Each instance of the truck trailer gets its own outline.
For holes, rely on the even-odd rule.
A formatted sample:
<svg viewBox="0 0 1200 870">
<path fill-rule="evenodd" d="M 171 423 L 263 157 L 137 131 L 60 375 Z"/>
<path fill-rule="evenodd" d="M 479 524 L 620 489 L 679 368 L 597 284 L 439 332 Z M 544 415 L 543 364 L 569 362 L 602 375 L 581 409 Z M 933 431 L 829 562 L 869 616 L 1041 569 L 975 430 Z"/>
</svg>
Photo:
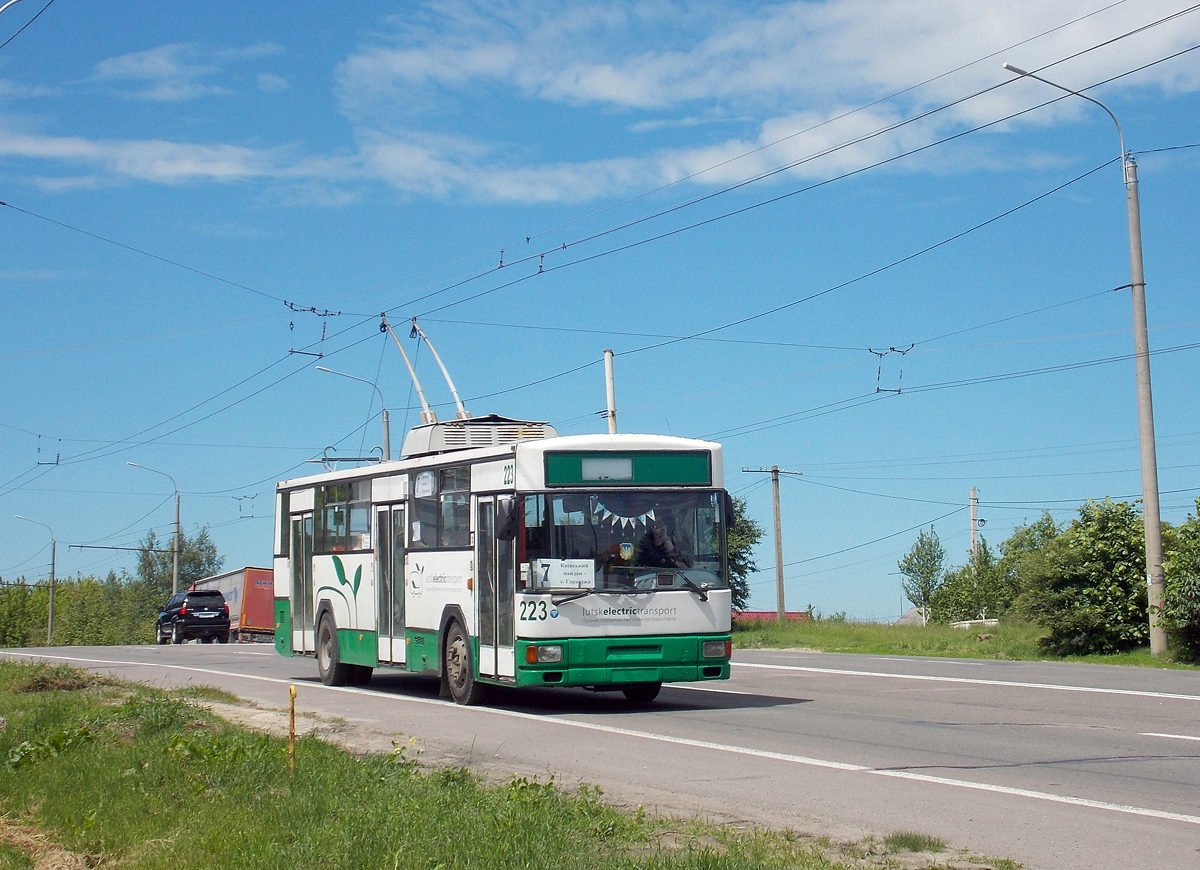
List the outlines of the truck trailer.
<svg viewBox="0 0 1200 870">
<path fill-rule="evenodd" d="M 246 567 L 196 581 L 197 588 L 214 588 L 220 591 L 229 607 L 231 639 L 236 642 L 245 642 L 258 640 L 269 641 L 273 639 L 275 628 L 273 606 L 274 588 L 273 571 L 269 568 Z"/>
</svg>

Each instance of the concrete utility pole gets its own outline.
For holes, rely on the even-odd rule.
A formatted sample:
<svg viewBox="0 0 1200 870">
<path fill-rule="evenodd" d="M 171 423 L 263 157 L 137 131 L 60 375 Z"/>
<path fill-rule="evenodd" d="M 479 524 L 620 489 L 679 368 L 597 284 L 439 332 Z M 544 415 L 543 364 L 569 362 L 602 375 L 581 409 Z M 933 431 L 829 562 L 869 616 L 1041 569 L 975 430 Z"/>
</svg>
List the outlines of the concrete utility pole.
<svg viewBox="0 0 1200 870">
<path fill-rule="evenodd" d="M 973 567 L 977 558 L 978 548 L 978 530 L 979 526 L 978 513 L 978 492 L 976 487 L 972 487 L 970 491 L 970 513 L 971 535 L 971 545 L 970 550 Z"/>
<path fill-rule="evenodd" d="M 51 538 L 51 557 L 49 587 L 47 633 L 47 646 L 52 645 L 52 639 L 54 608 L 54 598 L 56 579 L 56 541 L 54 533 L 50 526 L 42 522 L 19 515 L 14 515 L 16 518 L 42 526 L 50 532 Z"/>
<path fill-rule="evenodd" d="M 770 469 L 762 468 L 743 468 L 743 472 L 750 473 L 771 473 L 773 492 L 773 509 L 775 548 L 775 562 L 777 609 L 777 617 L 780 622 L 786 620 L 786 613 L 784 583 L 784 563 L 783 558 L 779 479 L 780 474 L 793 474 L 798 475 L 802 472 L 781 470 L 778 465 L 773 465 Z"/>
<path fill-rule="evenodd" d="M 614 352 L 610 349 L 606 349 L 604 353 L 606 385 L 607 408 L 606 412 L 609 434 L 617 434 L 616 412 L 614 366 L 613 361 Z"/>
<path fill-rule="evenodd" d="M 1003 68 L 1019 76 L 1032 78 L 1090 102 L 1102 108 L 1114 122 L 1119 136 L 1124 183 L 1126 187 L 1136 376 L 1141 464 L 1149 627 L 1152 656 L 1159 656 L 1167 651 L 1167 635 L 1160 618 L 1165 596 L 1165 580 L 1151 386 L 1138 188 L 1136 161 L 1125 147 L 1121 125 L 1113 112 L 1099 100 L 1006 63 Z"/>
</svg>

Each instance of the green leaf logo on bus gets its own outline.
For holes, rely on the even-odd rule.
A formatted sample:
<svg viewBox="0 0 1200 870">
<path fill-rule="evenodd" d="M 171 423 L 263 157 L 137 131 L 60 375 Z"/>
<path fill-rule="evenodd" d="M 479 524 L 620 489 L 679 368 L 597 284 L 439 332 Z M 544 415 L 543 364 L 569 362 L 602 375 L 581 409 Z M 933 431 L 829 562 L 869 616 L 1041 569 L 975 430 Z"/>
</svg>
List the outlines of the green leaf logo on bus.
<svg viewBox="0 0 1200 870">
<path fill-rule="evenodd" d="M 333 555 L 332 562 L 339 586 L 340 587 L 349 587 L 350 593 L 349 597 L 342 589 L 327 584 L 317 588 L 318 598 L 320 592 L 327 590 L 339 594 L 353 612 L 352 618 L 357 625 L 358 614 L 357 605 L 357 594 L 362 580 L 362 565 L 357 566 L 352 581 L 347 579 L 344 565 L 340 557 Z"/>
<path fill-rule="evenodd" d="M 362 573 L 362 567 L 360 564 L 356 569 L 352 583 L 347 580 L 344 566 L 340 558 L 335 555 L 332 559 L 336 575 L 338 579 L 339 585 L 350 585 L 353 596 L 356 596 L 360 585 Z"/>
</svg>

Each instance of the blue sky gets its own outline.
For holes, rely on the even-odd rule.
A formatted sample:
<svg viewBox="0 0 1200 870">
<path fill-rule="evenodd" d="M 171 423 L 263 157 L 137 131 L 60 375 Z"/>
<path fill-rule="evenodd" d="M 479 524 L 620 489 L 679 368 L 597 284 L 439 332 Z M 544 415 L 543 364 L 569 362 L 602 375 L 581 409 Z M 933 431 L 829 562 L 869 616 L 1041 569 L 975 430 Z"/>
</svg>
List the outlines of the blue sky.
<svg viewBox="0 0 1200 870">
<path fill-rule="evenodd" d="M 1139 166 L 1163 519 L 1179 523 L 1200 495 L 1200 412 L 1195 397 L 1200 321 L 1196 293 L 1200 138 L 1200 18 L 1187 0 L 995 0 L 838 0 L 786 3 L 465 3 L 245 4 L 20 0 L 0 15 L 0 43 L 42 14 L 0 50 L 0 295 L 4 312 L 0 365 L 0 577 L 47 575 L 50 536 L 19 513 L 54 529 L 60 575 L 132 569 L 135 554 L 67 545 L 135 546 L 150 527 L 167 536 L 173 519 L 168 479 L 125 465 L 131 461 L 172 474 L 181 489 L 185 529 L 207 525 L 230 566 L 269 563 L 273 482 L 308 472 L 327 445 L 355 456 L 379 443 L 379 398 L 369 386 L 314 370 L 316 363 L 379 383 L 398 443 L 417 416 L 402 359 L 377 326 L 383 310 L 406 342 L 408 319 L 418 315 L 471 411 L 551 421 L 564 434 L 604 431 L 603 349 L 614 349 L 621 430 L 715 438 L 726 446 L 727 486 L 770 528 L 768 476 L 740 471 L 774 464 L 798 472 L 782 483 L 787 604 L 865 619 L 893 619 L 902 609 L 896 563 L 931 520 L 956 565 L 967 558 L 969 488 L 979 487 L 984 536 L 994 544 L 1046 509 L 1064 521 L 1084 499 L 1140 495 L 1129 289 L 1128 236 L 1115 127 L 1098 107 L 1002 70 L 1004 60 L 1102 99 L 1117 115 Z M 426 350 L 409 341 L 427 395 L 445 411 L 449 396 Z M 752 578 L 753 606 L 774 608 L 774 572 Z M 774 566 L 770 538 L 760 547 L 759 566 Z"/>
</svg>

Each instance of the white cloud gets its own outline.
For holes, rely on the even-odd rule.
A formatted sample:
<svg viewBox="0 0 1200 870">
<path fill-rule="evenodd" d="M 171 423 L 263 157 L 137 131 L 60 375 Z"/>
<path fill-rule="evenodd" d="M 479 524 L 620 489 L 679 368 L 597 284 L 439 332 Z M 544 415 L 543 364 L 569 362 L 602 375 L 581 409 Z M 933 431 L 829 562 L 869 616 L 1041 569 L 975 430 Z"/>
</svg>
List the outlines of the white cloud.
<svg viewBox="0 0 1200 870">
<path fill-rule="evenodd" d="M 169 44 L 142 51 L 103 60 L 95 68 L 93 78 L 102 83 L 133 83 L 142 87 L 125 94 L 130 97 L 162 102 L 181 102 L 208 96 L 222 96 L 234 93 L 230 87 L 211 81 L 225 72 L 224 64 L 255 60 L 280 54 L 283 48 L 270 42 L 251 46 L 225 49 L 208 52 L 196 44 Z M 263 91 L 281 90 L 287 86 L 283 79 L 268 73 L 258 75 L 258 85 Z"/>
<path fill-rule="evenodd" d="M 295 147 L 255 148 L 149 140 L 98 140 L 0 131 L 0 155 L 60 163 L 66 171 L 42 176 L 40 185 L 59 188 L 134 179 L 159 183 L 260 179 L 269 182 L 263 198 L 274 203 L 343 204 L 354 199 L 359 184 L 374 180 L 414 196 L 488 202 L 579 202 L 621 196 L 684 180 L 705 190 L 792 165 L 780 179 L 819 179 L 860 167 L 1052 97 L 1043 84 L 1019 81 L 883 136 L 872 135 L 886 126 L 1006 80 L 1001 60 L 1036 69 L 1176 10 L 1175 0 L 1129 0 L 1057 30 L 1052 29 L 1113 3 L 1108 0 L 994 0 L 985 5 L 954 0 L 818 0 L 750 5 L 662 0 L 543 4 L 526 0 L 436 0 L 389 19 L 393 32 L 354 52 L 337 69 L 338 98 L 355 136 L 350 156 L 310 156 Z M 177 43 L 102 61 L 94 80 L 111 84 L 134 83 L 139 98 L 178 101 L 227 92 L 226 65 L 277 56 L 283 48 L 267 43 L 213 51 Z M 1080 88 L 1191 44 L 1195 21 L 1188 17 L 1054 67 L 1054 78 Z M 1106 88 L 1157 87 L 1168 97 L 1200 88 L 1199 53 Z M 962 170 L 1011 166 L 990 141 L 977 137 L 939 163 Z M 1039 111 L 1018 123 L 1050 123 L 1092 111 L 1083 101 L 1069 100 Z M 285 78 L 263 71 L 253 78 L 261 92 L 274 93 L 290 87 Z M 929 172 L 930 164 L 917 159 L 903 165 Z"/>
<path fill-rule="evenodd" d="M 256 82 L 259 90 L 265 93 L 279 93 L 288 89 L 289 85 L 288 81 L 282 77 L 271 73 L 261 73 L 256 76 Z"/>
<path fill-rule="evenodd" d="M 339 95 L 363 145 L 366 167 L 397 188 L 428 196 L 510 201 L 571 201 L 615 195 L 685 177 L 786 137 L 784 143 L 705 172 L 698 183 L 725 183 L 805 157 L 893 122 L 1005 81 L 1002 59 L 1033 67 L 1062 59 L 1179 9 L 1173 0 L 1129 0 L 1109 8 L 1110 0 L 995 0 L 985 5 L 954 0 L 836 0 L 736 6 L 713 3 L 630 2 L 594 4 L 437 3 L 399 21 L 389 42 L 366 46 L 346 59 L 338 71 Z M 661 147 L 571 161 L 564 153 L 539 162 L 519 150 L 490 140 L 471 108 L 483 102 L 519 105 L 522 99 L 597 124 L 594 108 L 619 115 L 623 130 L 643 133 L 679 131 L 700 115 L 750 117 L 754 136 L 732 136 L 722 143 Z M 823 177 L 896 154 L 900 150 L 1013 112 L 1053 96 L 1034 82 L 1015 82 L 922 122 L 800 166 L 792 174 Z M 1195 23 L 1185 18 L 1058 65 L 1052 73 L 1072 86 L 1082 87 L 1191 44 Z M 1174 92 L 1200 88 L 1200 67 L 1192 60 L 1144 73 L 1138 80 Z M 1080 116 L 1088 107 L 1066 101 L 1024 119 L 1038 124 Z M 924 82 L 923 86 L 879 106 L 824 125 L 825 119 Z"/>
<path fill-rule="evenodd" d="M 57 95 L 59 90 L 43 86 L 31 86 L 20 84 L 8 79 L 0 79 L 0 99 L 25 98 L 37 98 Z"/>
<path fill-rule="evenodd" d="M 201 180 L 228 181 L 259 177 L 286 177 L 292 172 L 287 159 L 289 148 L 255 149 L 229 145 L 203 145 L 153 140 L 132 141 L 118 140 L 90 140 L 78 137 L 59 137 L 0 133 L 0 156 L 50 160 L 87 167 L 115 179 L 135 179 L 164 183 L 178 183 Z M 62 179 L 73 187 L 83 179 Z"/>
<path fill-rule="evenodd" d="M 95 68 L 94 77 L 99 81 L 130 80 L 155 82 L 188 81 L 220 73 L 221 67 L 210 64 L 200 64 L 187 62 L 198 53 L 194 46 L 179 44 L 168 44 L 151 49 L 103 60 Z"/>
</svg>

